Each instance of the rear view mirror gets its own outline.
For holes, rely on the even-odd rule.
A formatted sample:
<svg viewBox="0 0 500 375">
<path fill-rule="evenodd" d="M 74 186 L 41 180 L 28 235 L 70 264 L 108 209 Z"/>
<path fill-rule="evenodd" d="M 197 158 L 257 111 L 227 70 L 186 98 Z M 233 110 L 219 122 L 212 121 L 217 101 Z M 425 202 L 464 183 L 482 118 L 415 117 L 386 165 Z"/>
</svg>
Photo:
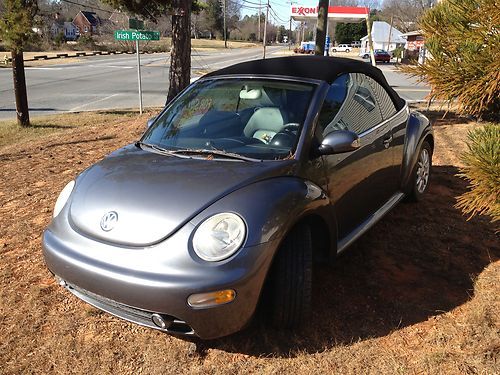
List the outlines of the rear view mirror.
<svg viewBox="0 0 500 375">
<path fill-rule="evenodd" d="M 345 130 L 336 130 L 326 135 L 321 144 L 318 148 L 318 153 L 321 155 L 326 155 L 342 153 L 353 151 L 360 147 L 360 142 L 359 138 L 357 134 L 351 131 Z"/>
<path fill-rule="evenodd" d="M 240 99 L 249 100 L 254 100 L 259 99 L 262 95 L 262 91 L 259 89 L 245 89 L 241 90 L 239 95 Z"/>
<path fill-rule="evenodd" d="M 155 116 L 153 117 L 149 119 L 148 118 L 147 124 L 147 128 L 150 128 L 153 124 L 155 121 L 157 117 Z"/>
</svg>

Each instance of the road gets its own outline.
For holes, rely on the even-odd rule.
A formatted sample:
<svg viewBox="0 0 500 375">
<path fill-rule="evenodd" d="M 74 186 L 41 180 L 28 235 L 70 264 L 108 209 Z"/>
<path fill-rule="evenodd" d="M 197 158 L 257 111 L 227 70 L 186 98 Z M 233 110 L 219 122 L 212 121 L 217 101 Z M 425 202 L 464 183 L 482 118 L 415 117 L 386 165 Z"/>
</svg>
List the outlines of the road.
<svg viewBox="0 0 500 375">
<path fill-rule="evenodd" d="M 138 108 L 136 55 L 112 55 L 86 58 L 76 63 L 26 68 L 27 91 L 31 117 L 46 114 L 117 108 Z M 167 95 L 169 70 L 169 54 L 157 54 L 153 55 L 141 55 L 143 99 L 144 106 L 163 106 Z M 218 50 L 194 50 L 192 54 L 192 76 L 244 61 L 261 58 L 263 52 L 257 48 Z M 428 92 L 428 88 L 417 84 L 406 76 L 394 70 L 392 66 L 380 66 L 389 82 L 406 100 L 422 100 Z M 15 102 L 12 84 L 12 69 L 0 69 L 0 118 L 15 118 Z M 268 48 L 267 57 L 283 56 L 284 47 L 273 46 Z"/>
</svg>

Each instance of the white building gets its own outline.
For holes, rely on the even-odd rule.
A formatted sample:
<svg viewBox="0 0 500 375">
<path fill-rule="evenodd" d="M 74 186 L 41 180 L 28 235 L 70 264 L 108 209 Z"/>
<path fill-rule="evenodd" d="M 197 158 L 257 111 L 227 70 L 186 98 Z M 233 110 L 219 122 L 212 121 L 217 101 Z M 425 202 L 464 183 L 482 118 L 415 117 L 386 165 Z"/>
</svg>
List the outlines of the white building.
<svg viewBox="0 0 500 375">
<path fill-rule="evenodd" d="M 382 49 L 388 51 L 392 51 L 398 47 L 404 46 L 407 40 L 401 36 L 402 34 L 400 31 L 393 27 L 391 28 L 390 24 L 382 21 L 375 21 L 372 25 L 371 36 L 372 34 L 373 46 L 374 50 L 377 49 Z M 361 39 L 361 53 L 367 53 L 369 49 L 368 35 Z"/>
<path fill-rule="evenodd" d="M 59 33 L 63 33 L 65 38 L 65 40 L 76 40 L 78 36 L 78 31 L 76 27 L 73 23 L 74 22 L 62 22 L 58 20 L 56 20 L 56 21 L 52 23 L 50 30 L 52 37 L 55 38 Z"/>
</svg>

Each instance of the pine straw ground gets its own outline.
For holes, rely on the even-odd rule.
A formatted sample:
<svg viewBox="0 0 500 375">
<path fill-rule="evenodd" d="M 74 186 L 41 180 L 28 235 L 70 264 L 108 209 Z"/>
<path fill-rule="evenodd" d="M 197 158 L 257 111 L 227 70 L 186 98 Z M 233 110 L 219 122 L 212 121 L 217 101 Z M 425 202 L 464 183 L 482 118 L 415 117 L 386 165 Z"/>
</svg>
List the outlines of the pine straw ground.
<svg viewBox="0 0 500 375">
<path fill-rule="evenodd" d="M 51 129 L 57 132 L 0 148 L 0 284 L 0 374 L 49 373 L 124 373 L 128 374 L 207 373 L 318 373 L 489 374 L 500 373 L 500 260 L 499 239 L 486 218 L 475 218 L 468 222 L 454 206 L 456 197 L 466 189 L 464 182 L 457 178 L 458 152 L 463 149 L 466 131 L 478 125 L 453 116 L 438 121 L 440 113 L 431 111 L 429 115 L 436 120 L 436 145 L 434 174 L 429 193 L 421 204 L 401 204 L 364 236 L 333 265 L 319 267 L 315 272 L 313 316 L 298 333 L 277 332 L 257 319 L 245 331 L 223 339 L 195 344 L 122 321 L 88 306 L 55 284 L 43 261 L 40 242 L 41 233 L 49 222 L 54 201 L 65 183 L 85 168 L 120 146 L 137 139 L 142 132 L 148 114 L 143 116 L 103 113 L 93 116 L 92 124 L 66 129 Z M 80 124 L 88 113 L 65 116 L 69 125 Z"/>
</svg>

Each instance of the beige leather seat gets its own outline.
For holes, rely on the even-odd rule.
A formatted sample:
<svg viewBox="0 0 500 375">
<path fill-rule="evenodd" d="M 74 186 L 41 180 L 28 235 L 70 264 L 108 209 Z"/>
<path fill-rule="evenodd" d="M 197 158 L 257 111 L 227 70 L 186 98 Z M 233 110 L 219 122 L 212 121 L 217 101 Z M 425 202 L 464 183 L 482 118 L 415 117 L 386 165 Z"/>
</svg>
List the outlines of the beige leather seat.
<svg viewBox="0 0 500 375">
<path fill-rule="evenodd" d="M 252 137 L 260 140 L 265 143 L 269 143 L 273 136 L 281 130 L 284 124 L 288 123 L 285 113 L 276 107 L 261 107 L 256 110 L 250 118 L 244 129 L 244 135 L 247 137 Z"/>
</svg>

